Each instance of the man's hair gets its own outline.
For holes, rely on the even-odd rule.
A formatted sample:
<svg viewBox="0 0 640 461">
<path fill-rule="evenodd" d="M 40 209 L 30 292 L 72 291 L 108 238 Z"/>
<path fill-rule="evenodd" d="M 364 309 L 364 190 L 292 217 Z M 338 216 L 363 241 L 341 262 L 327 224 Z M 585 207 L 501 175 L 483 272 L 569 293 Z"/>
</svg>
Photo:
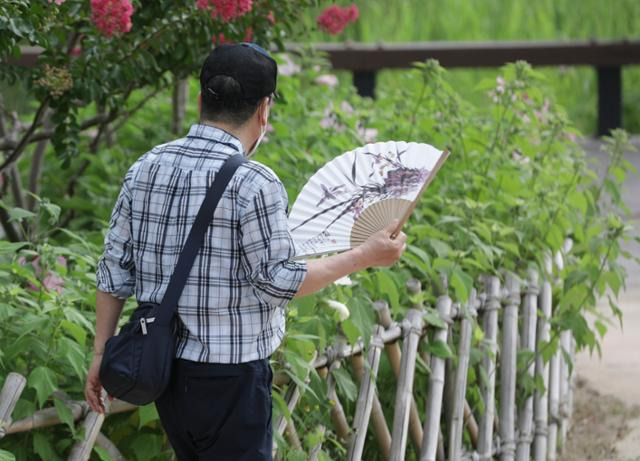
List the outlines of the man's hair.
<svg viewBox="0 0 640 461">
<path fill-rule="evenodd" d="M 217 75 L 208 80 L 206 88 L 201 88 L 202 99 L 201 118 L 207 121 L 228 123 L 234 126 L 241 126 L 251 118 L 255 113 L 262 98 L 254 99 L 247 99 L 243 97 L 242 88 L 239 82 L 231 76 L 223 75 Z"/>
</svg>

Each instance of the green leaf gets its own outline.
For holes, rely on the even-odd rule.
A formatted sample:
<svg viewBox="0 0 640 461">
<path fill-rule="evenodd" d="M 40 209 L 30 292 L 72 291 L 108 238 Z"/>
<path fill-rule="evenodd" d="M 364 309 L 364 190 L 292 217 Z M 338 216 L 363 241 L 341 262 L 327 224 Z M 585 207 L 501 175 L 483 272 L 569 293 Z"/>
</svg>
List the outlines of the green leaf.
<svg viewBox="0 0 640 461">
<path fill-rule="evenodd" d="M 57 455 L 53 446 L 49 439 L 42 433 L 37 431 L 33 433 L 33 446 L 34 452 L 40 456 L 43 460 L 50 461 L 60 460 L 61 458 Z"/>
<path fill-rule="evenodd" d="M 68 320 L 63 319 L 60 324 L 63 330 L 65 330 L 78 344 L 83 345 L 85 344 L 87 333 L 81 326 Z"/>
<path fill-rule="evenodd" d="M 11 221 L 20 221 L 24 219 L 31 219 L 37 216 L 32 212 L 18 207 L 14 207 L 7 210 Z"/>
<path fill-rule="evenodd" d="M 138 429 L 139 429 L 151 422 L 158 420 L 159 418 L 155 404 L 153 403 L 139 407 L 138 412 L 139 421 L 138 425 Z"/>
<path fill-rule="evenodd" d="M 458 268 L 454 268 L 451 274 L 449 282 L 452 287 L 453 287 L 456 297 L 459 301 L 466 301 L 472 288 L 473 284 L 473 279 L 465 273 Z"/>
<path fill-rule="evenodd" d="M 113 458 L 109 455 L 107 451 L 101 447 L 100 447 L 94 444 L 93 451 L 97 453 L 101 461 L 113 461 Z"/>
<path fill-rule="evenodd" d="M 64 358 L 72 367 L 78 378 L 83 379 L 86 373 L 85 366 L 85 351 L 80 345 L 71 339 L 65 336 L 61 336 L 58 341 L 58 350 L 59 356 Z"/>
<path fill-rule="evenodd" d="M 423 315 L 424 321 L 430 325 L 434 326 L 438 328 L 446 328 L 446 324 L 440 316 L 437 311 L 431 309 L 426 311 Z"/>
<path fill-rule="evenodd" d="M 336 368 L 332 371 L 332 375 L 334 378 L 338 388 L 344 393 L 347 400 L 351 401 L 355 401 L 357 394 L 357 390 L 356 386 L 348 372 L 342 368 Z"/>
<path fill-rule="evenodd" d="M 46 211 L 49 215 L 50 216 L 49 223 L 49 224 L 53 225 L 54 224 L 58 221 L 60 214 L 61 209 L 60 206 L 54 204 L 49 202 L 42 202 L 41 205 Z"/>
<path fill-rule="evenodd" d="M 0 449 L 0 461 L 15 461 L 16 459 L 14 455 L 10 452 L 5 450 Z"/>
<path fill-rule="evenodd" d="M 0 240 L 0 254 L 6 254 L 17 253 L 20 249 L 29 244 L 28 242 L 11 242 L 4 240 Z"/>
<path fill-rule="evenodd" d="M 28 381 L 29 386 L 35 389 L 39 405 L 41 408 L 43 404 L 56 388 L 57 379 L 55 373 L 50 369 L 44 366 L 38 366 L 29 374 Z"/>
<path fill-rule="evenodd" d="M 54 400 L 54 405 L 59 416 L 61 421 L 66 424 L 74 435 L 75 437 L 75 424 L 73 416 L 71 411 L 64 401 L 57 397 Z"/>
<path fill-rule="evenodd" d="M 427 348 L 429 352 L 433 355 L 437 357 L 444 358 L 453 358 L 454 355 L 447 343 L 439 339 L 437 339 L 430 342 L 429 343 Z"/>
<path fill-rule="evenodd" d="M 377 271 L 376 274 L 376 279 L 378 283 L 380 292 L 385 295 L 386 295 L 390 304 L 392 311 L 397 312 L 399 309 L 399 293 L 395 283 L 392 277 L 385 271 Z"/>
</svg>

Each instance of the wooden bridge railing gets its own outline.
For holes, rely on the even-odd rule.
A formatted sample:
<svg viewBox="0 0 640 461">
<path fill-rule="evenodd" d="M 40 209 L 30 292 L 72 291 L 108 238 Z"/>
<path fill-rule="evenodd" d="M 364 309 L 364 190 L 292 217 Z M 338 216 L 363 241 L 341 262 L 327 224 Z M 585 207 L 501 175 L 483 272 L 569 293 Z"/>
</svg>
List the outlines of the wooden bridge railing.
<svg viewBox="0 0 640 461">
<path fill-rule="evenodd" d="M 348 447 L 348 461 L 361 460 L 364 451 L 368 426 L 372 429 L 377 450 L 385 460 L 404 461 L 409 439 L 419 461 L 474 460 L 529 461 L 530 457 L 538 461 L 553 461 L 564 445 L 569 428 L 572 408 L 573 369 L 564 356 L 573 357 L 574 343 L 569 331 L 560 332 L 560 347 L 547 364 L 543 358 L 543 349 L 550 340 L 550 320 L 553 310 L 551 293 L 552 285 L 561 282 L 552 278 L 551 257 L 543 273 L 531 270 L 521 276 L 505 272 L 503 288 L 497 276 L 484 276 L 465 304 L 453 303 L 447 292 L 446 282 L 436 304 L 438 317 L 427 317 L 424 306 L 414 304 L 400 324 L 393 322 L 388 305 L 380 301 L 373 305 L 379 321 L 366 348 L 362 341 L 350 345 L 342 336 L 321 354 L 313 357 L 311 364 L 327 382 L 327 399 L 332 401 L 331 418 L 334 432 Z M 0 395 L 0 437 L 61 423 L 54 407 L 44 409 L 23 420 L 11 421 L 11 414 L 25 385 L 25 378 L 13 372 L 7 377 Z M 99 432 L 105 416 L 91 412 L 85 402 L 66 400 L 74 419 L 83 425 L 85 437 L 71 449 L 69 461 L 87 460 L 95 443 L 109 452 L 114 459 L 124 459 L 112 442 Z M 457 351 L 457 360 L 435 356 L 422 356 L 430 368 L 425 405 L 421 409 L 416 403 L 414 377 L 420 344 L 430 336 L 432 342 L 443 341 Z M 479 379 L 484 411 L 471 408 L 466 397 L 473 329 L 479 315 L 478 324 L 483 333 L 481 366 L 485 379 Z M 359 388 L 354 414 L 347 415 L 337 393 L 331 371 L 349 360 Z M 380 360 L 384 350 L 397 381 L 394 406 L 389 410 L 382 408 L 376 384 Z M 285 438 L 291 446 L 302 447 L 293 419 L 280 415 L 274 422 L 274 431 Z M 276 375 L 275 383 L 283 389 L 283 396 L 290 413 L 295 413 L 302 392 L 296 384 Z M 516 401 L 516 393 L 524 390 L 516 377 L 525 375 L 544 383 L 545 388 Z M 535 358 L 522 374 L 517 374 L 516 355 L 524 350 Z M 108 409 L 109 414 L 135 410 L 135 406 L 115 400 Z M 412 279 L 406 288 L 413 294 L 420 294 L 420 283 Z M 308 452 L 309 459 L 316 460 L 321 447 L 321 442 Z M 562 266 L 562 255 L 555 255 L 556 266 Z M 453 344 L 451 331 L 455 325 L 457 344 Z M 498 383 L 501 395 L 495 399 Z M 278 447 L 274 444 L 274 455 L 278 456 Z"/>
<path fill-rule="evenodd" d="M 524 60 L 535 66 L 591 66 L 597 70 L 598 82 L 598 124 L 597 131 L 599 135 L 608 134 L 610 129 L 622 127 L 622 95 L 621 72 L 622 66 L 640 64 L 640 40 L 622 40 L 618 41 L 591 40 L 587 41 L 530 41 L 385 43 L 370 44 L 360 43 L 339 43 L 315 44 L 314 49 L 327 53 L 333 68 L 351 71 L 355 85 L 361 95 L 374 96 L 376 73 L 383 69 L 410 68 L 413 62 L 434 58 L 447 68 L 498 67 L 517 60 Z"/>
<path fill-rule="evenodd" d="M 375 96 L 376 72 L 385 69 L 410 68 L 413 63 L 431 58 L 436 59 L 446 68 L 465 68 L 496 67 L 519 60 L 524 60 L 535 66 L 591 66 L 597 70 L 598 82 L 598 120 L 597 133 L 601 135 L 608 134 L 609 130 L 622 127 L 622 66 L 640 64 L 640 40 L 590 40 L 584 41 L 512 41 L 477 42 L 425 42 L 403 43 L 320 43 L 312 45 L 315 50 L 326 53 L 334 69 L 346 70 L 353 73 L 353 82 L 362 96 Z M 24 46 L 21 50 L 21 56 L 16 59 L 11 59 L 9 63 L 29 67 L 35 67 L 42 48 Z M 174 101 L 185 95 L 176 87 Z M 174 115 L 174 124 L 182 125 L 179 113 Z M 287 44 L 289 50 L 300 49 L 300 44 Z"/>
</svg>

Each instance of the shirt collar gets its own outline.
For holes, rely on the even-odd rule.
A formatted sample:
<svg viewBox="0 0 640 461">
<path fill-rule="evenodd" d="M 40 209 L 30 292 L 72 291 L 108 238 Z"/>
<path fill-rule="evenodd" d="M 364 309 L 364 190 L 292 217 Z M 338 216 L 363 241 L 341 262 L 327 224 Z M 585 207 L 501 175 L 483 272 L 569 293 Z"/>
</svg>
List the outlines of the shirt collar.
<svg viewBox="0 0 640 461">
<path fill-rule="evenodd" d="M 230 133 L 220 128 L 200 123 L 196 123 L 191 126 L 187 135 L 187 137 L 204 139 L 228 145 L 238 151 L 238 153 L 244 153 L 244 148 L 240 140 Z"/>
</svg>

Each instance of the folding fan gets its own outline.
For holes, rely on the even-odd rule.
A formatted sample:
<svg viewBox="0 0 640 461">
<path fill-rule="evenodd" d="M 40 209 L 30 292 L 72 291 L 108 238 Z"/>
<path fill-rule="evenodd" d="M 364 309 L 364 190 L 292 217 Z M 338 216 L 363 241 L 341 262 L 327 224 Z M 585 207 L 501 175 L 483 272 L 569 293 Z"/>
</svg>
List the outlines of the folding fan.
<svg viewBox="0 0 640 461">
<path fill-rule="evenodd" d="M 439 150 L 427 144 L 389 141 L 369 144 L 343 154 L 330 161 L 313 175 L 301 191 L 292 207 L 289 217 L 289 228 L 296 248 L 296 259 L 328 253 L 345 251 L 361 244 L 371 235 L 387 226 L 396 218 L 401 221 L 393 234 L 397 234 L 412 212 L 419 198 L 448 156 L 448 152 Z"/>
</svg>

